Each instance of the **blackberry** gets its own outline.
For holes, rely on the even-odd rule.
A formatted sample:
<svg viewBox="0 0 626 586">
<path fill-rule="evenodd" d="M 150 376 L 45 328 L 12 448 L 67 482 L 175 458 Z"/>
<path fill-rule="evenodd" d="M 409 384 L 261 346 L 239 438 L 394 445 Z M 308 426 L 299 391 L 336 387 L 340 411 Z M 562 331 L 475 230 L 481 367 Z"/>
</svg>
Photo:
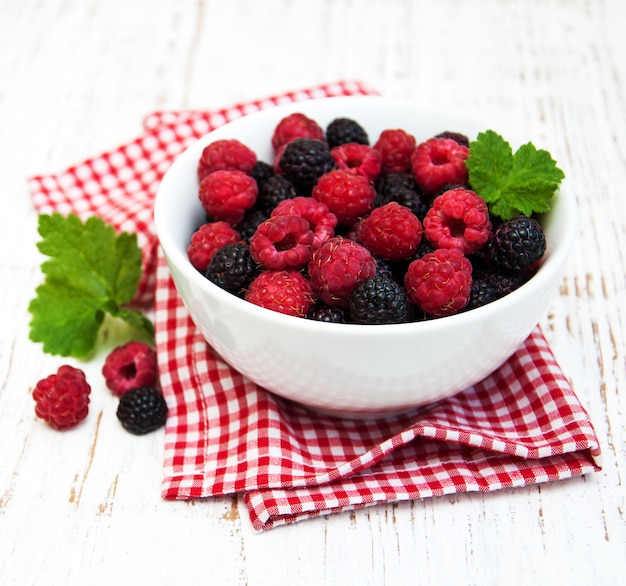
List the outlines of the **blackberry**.
<svg viewBox="0 0 626 586">
<path fill-rule="evenodd" d="M 264 182 L 268 179 L 274 175 L 274 170 L 272 165 L 263 161 L 257 161 L 252 170 L 250 174 L 255 180 L 260 191 L 260 189 Z"/>
<path fill-rule="evenodd" d="M 327 323 L 347 323 L 345 308 L 334 306 L 329 306 L 322 302 L 318 302 L 308 314 L 306 318 Z"/>
<path fill-rule="evenodd" d="M 455 140 L 459 144 L 469 148 L 469 140 L 467 136 L 461 133 L 449 131 L 445 131 L 435 136 L 438 138 L 442 138 Z"/>
<path fill-rule="evenodd" d="M 410 174 L 400 173 L 390 173 L 381 177 L 376 184 L 376 194 L 375 207 L 380 207 L 393 201 L 410 209 L 416 217 L 422 221 L 426 214 L 429 207 L 418 185 Z"/>
<path fill-rule="evenodd" d="M 292 182 L 301 195 L 309 195 L 312 188 L 321 176 L 336 168 L 336 163 L 331 155 L 327 144 L 320 140 L 305 138 L 297 138 L 288 143 L 279 161 L 279 165 L 283 172 L 285 177 Z"/>
<path fill-rule="evenodd" d="M 499 271 L 511 274 L 517 274 L 528 269 L 542 257 L 546 248 L 546 239 L 540 224 L 533 218 L 526 216 L 518 216 L 500 225 L 495 232 L 489 248 L 489 259 L 492 266 Z"/>
<path fill-rule="evenodd" d="M 160 391 L 152 387 L 139 387 L 125 392 L 120 398 L 116 414 L 118 419 L 124 428 L 131 433 L 137 435 L 143 435 L 155 430 L 164 425 L 167 417 L 167 405 L 163 396 Z"/>
<path fill-rule="evenodd" d="M 494 301 L 500 297 L 495 283 L 489 278 L 490 274 L 485 272 L 474 273 L 473 277 L 468 304 L 465 309 L 465 311 L 485 305 Z"/>
<path fill-rule="evenodd" d="M 255 232 L 259 224 L 268 219 L 269 216 L 263 211 L 259 209 L 255 205 L 255 207 L 248 209 L 245 213 L 241 222 L 234 226 L 234 228 L 241 236 L 244 241 L 249 243 L 250 239 Z"/>
<path fill-rule="evenodd" d="M 244 242 L 240 242 L 233 244 L 227 244 L 216 251 L 206 271 L 206 277 L 216 285 L 225 290 L 242 298 L 245 291 L 258 272 L 258 268 L 250 252 L 250 248 L 248 244 Z"/>
<path fill-rule="evenodd" d="M 376 276 L 385 277 L 390 279 L 395 280 L 395 264 L 390 261 L 374 255 L 376 262 Z"/>
<path fill-rule="evenodd" d="M 359 283 L 352 293 L 349 300 L 349 316 L 353 322 L 361 324 L 380 324 L 403 323 L 408 321 L 410 316 L 409 304 L 403 288 L 395 281 L 386 277 L 375 276 L 370 277 Z"/>
<path fill-rule="evenodd" d="M 340 145 L 352 142 L 369 146 L 369 137 L 363 127 L 357 122 L 348 118 L 336 118 L 328 124 L 326 131 L 326 139 L 330 149 Z"/>
<path fill-rule="evenodd" d="M 288 199 L 292 199 L 296 197 L 296 191 L 293 183 L 282 175 L 274 175 L 266 180 L 261 187 L 258 194 L 255 206 L 262 211 L 269 217 L 273 209 L 282 201 Z"/>
<path fill-rule="evenodd" d="M 485 279 L 489 281 L 489 283 L 493 285 L 497 293 L 498 297 L 502 297 L 510 293 L 521 286 L 527 279 L 521 275 L 509 275 L 491 271 L 491 272 L 486 273 Z"/>
</svg>

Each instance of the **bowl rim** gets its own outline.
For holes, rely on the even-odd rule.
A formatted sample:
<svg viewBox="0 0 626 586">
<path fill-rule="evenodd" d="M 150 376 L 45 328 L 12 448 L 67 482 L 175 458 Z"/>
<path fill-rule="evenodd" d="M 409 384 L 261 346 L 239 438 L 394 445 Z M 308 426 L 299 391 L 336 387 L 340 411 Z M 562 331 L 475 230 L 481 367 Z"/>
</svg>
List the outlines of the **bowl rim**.
<svg viewBox="0 0 626 586">
<path fill-rule="evenodd" d="M 391 107 L 395 105 L 410 106 L 417 111 L 458 117 L 487 128 L 484 123 L 460 112 L 420 103 L 416 101 L 378 96 L 339 96 L 335 97 L 316 98 L 274 106 L 270 108 L 253 112 L 222 125 L 195 140 L 178 155 L 163 176 L 157 190 L 154 205 L 154 221 L 158 241 L 168 262 L 174 264 L 191 285 L 216 297 L 218 301 L 233 310 L 245 312 L 252 319 L 272 322 L 285 328 L 293 328 L 300 332 L 323 333 L 332 332 L 333 336 L 352 336 L 356 334 L 372 337 L 394 335 L 412 336 L 418 331 L 426 335 L 434 330 L 445 330 L 483 319 L 485 315 L 506 313 L 510 307 L 515 304 L 520 296 L 525 295 L 530 299 L 539 291 L 545 288 L 553 278 L 553 271 L 561 273 L 573 247 L 577 230 L 577 202 L 568 180 L 564 179 L 550 203 L 552 211 L 556 204 L 563 217 L 558 220 L 565 225 L 559 248 L 554 249 L 548 240 L 546 255 L 536 274 L 516 290 L 501 298 L 483 306 L 449 316 L 401 324 L 351 324 L 329 323 L 291 316 L 257 306 L 222 289 L 203 276 L 190 262 L 185 251 L 178 247 L 168 231 L 168 218 L 164 208 L 164 202 L 174 176 L 187 158 L 198 156 L 197 151 L 211 142 L 223 138 L 228 129 L 253 122 L 256 117 L 276 116 L 314 107 L 316 102 L 335 103 L 339 106 L 341 102 L 353 103 L 370 102 Z"/>
</svg>

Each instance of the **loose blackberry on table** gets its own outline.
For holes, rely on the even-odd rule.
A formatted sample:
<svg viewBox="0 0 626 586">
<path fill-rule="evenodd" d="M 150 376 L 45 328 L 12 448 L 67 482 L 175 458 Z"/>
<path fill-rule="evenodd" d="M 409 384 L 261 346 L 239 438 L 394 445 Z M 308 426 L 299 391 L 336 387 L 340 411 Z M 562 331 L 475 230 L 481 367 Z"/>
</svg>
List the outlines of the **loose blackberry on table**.
<svg viewBox="0 0 626 586">
<path fill-rule="evenodd" d="M 118 419 L 123 427 L 129 432 L 136 435 L 143 435 L 151 432 L 161 427 L 165 424 L 167 417 L 167 404 L 161 392 L 156 388 L 147 386 L 134 389 L 128 391 L 120 398 L 116 414 Z"/>
</svg>

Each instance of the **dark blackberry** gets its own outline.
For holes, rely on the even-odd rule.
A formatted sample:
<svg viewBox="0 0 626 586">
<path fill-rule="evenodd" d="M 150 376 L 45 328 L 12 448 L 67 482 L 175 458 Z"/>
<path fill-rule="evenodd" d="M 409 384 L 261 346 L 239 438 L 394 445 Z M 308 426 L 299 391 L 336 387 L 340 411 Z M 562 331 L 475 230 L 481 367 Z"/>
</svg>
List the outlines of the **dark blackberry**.
<svg viewBox="0 0 626 586">
<path fill-rule="evenodd" d="M 347 323 L 346 314 L 346 309 L 344 308 L 333 306 L 329 306 L 319 301 L 308 314 L 306 318 L 327 323 Z"/>
<path fill-rule="evenodd" d="M 487 280 L 495 287 L 498 297 L 502 297 L 510 293 L 521 286 L 526 281 L 526 277 L 519 275 L 511 275 L 494 272 L 487 272 L 484 278 Z"/>
<path fill-rule="evenodd" d="M 421 190 L 411 175 L 403 173 L 390 173 L 381 177 L 376 183 L 376 192 L 375 207 L 380 207 L 391 202 L 395 202 L 408 208 L 422 221 L 426 215 L 429 206 L 422 193 Z"/>
<path fill-rule="evenodd" d="M 155 430 L 164 425 L 167 417 L 167 405 L 161 392 L 152 387 L 140 387 L 125 392 L 120 398 L 116 414 L 118 419 L 123 427 L 129 432 L 136 435 L 143 435 Z"/>
<path fill-rule="evenodd" d="M 336 163 L 331 155 L 327 144 L 319 140 L 306 138 L 297 138 L 288 143 L 278 163 L 286 178 L 293 183 L 300 195 L 309 195 L 313 186 L 321 176 L 336 168 Z"/>
<path fill-rule="evenodd" d="M 490 244 L 489 259 L 492 266 L 499 271 L 511 274 L 521 273 L 530 267 L 540 259 L 545 252 L 546 246 L 545 236 L 539 223 L 533 218 L 525 216 L 518 216 L 501 224 L 496 230 Z"/>
<path fill-rule="evenodd" d="M 394 271 L 395 265 L 394 263 L 390 261 L 377 256 L 375 256 L 376 264 L 376 276 L 380 276 L 388 278 L 394 280 L 396 280 Z"/>
<path fill-rule="evenodd" d="M 500 297 L 495 283 L 490 280 L 489 273 L 483 272 L 473 273 L 472 284 L 468 303 L 465 309 L 465 311 L 485 305 L 494 301 Z"/>
<path fill-rule="evenodd" d="M 242 298 L 245 290 L 257 274 L 258 268 L 250 252 L 249 245 L 245 241 L 232 244 L 227 244 L 216 251 L 207 268 L 206 273 L 206 277 L 215 284 L 223 289 Z"/>
<path fill-rule="evenodd" d="M 255 180 L 259 189 L 265 181 L 274 175 L 274 169 L 272 165 L 263 161 L 257 161 L 252 170 L 250 174 Z"/>
<path fill-rule="evenodd" d="M 282 175 L 274 175 L 265 181 L 259 190 L 255 206 L 262 211 L 269 217 L 273 209 L 282 201 L 288 199 L 292 199 L 296 197 L 296 191 L 293 183 Z"/>
<path fill-rule="evenodd" d="M 329 148 L 352 142 L 365 145 L 369 145 L 369 137 L 363 127 L 357 122 L 348 118 L 336 118 L 328 124 L 326 131 L 326 138 Z"/>
<path fill-rule="evenodd" d="M 403 323 L 408 322 L 410 314 L 409 305 L 404 289 L 394 280 L 380 276 L 375 276 L 366 279 L 357 285 L 349 299 L 349 315 L 352 322 L 362 324 L 380 324 Z"/>
<path fill-rule="evenodd" d="M 459 144 L 469 148 L 469 138 L 465 135 L 461 133 L 449 131 L 445 131 L 435 136 L 438 138 L 443 138 L 455 140 Z"/>
<path fill-rule="evenodd" d="M 268 219 L 269 216 L 263 211 L 259 209 L 255 206 L 255 207 L 248 209 L 245 213 L 241 222 L 233 227 L 241 236 L 243 240 L 249 243 L 250 239 L 255 232 L 259 224 Z"/>
</svg>

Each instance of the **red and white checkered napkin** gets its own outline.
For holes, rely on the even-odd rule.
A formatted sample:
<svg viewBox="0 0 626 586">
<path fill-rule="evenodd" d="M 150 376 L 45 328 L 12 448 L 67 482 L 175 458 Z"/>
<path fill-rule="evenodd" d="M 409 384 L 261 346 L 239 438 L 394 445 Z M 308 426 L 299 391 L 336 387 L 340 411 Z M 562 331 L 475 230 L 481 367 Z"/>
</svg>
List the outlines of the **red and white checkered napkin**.
<svg viewBox="0 0 626 586">
<path fill-rule="evenodd" d="M 279 103 L 327 95 L 375 93 L 359 83 L 343 83 L 309 89 L 216 112 L 159 112 L 145 118 L 146 135 L 114 151 L 89 160 L 58 175 L 31 178 L 31 189 L 38 212 L 75 212 L 82 216 L 98 214 L 120 229 L 137 232 L 143 244 L 145 274 L 138 301 L 154 300 L 156 337 L 162 386 L 170 409 L 166 427 L 163 498 L 186 499 L 242 493 L 254 528 L 262 530 L 307 518 L 376 504 L 468 491 L 487 491 L 567 478 L 599 469 L 600 447 L 591 422 L 560 369 L 541 331 L 537 328 L 507 363 L 480 383 L 445 401 L 401 415 L 374 421 L 343 420 L 319 415 L 257 387 L 221 360 L 205 342 L 193 324 L 176 291 L 154 235 L 151 219 L 152 200 L 159 180 L 173 158 L 195 138 L 237 116 Z"/>
</svg>

